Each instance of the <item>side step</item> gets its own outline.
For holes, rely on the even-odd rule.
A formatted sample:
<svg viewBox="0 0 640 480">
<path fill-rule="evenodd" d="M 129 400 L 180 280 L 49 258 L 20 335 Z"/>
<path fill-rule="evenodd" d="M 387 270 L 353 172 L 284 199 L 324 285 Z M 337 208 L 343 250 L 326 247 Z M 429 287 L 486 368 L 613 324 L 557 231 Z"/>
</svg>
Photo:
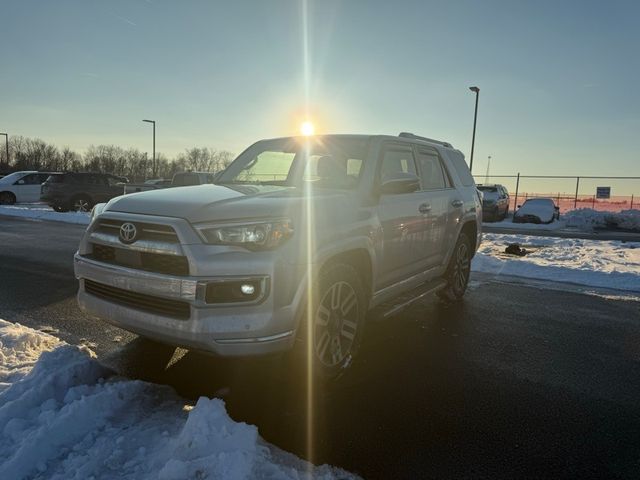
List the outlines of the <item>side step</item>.
<svg viewBox="0 0 640 480">
<path fill-rule="evenodd" d="M 446 286 L 446 281 L 442 279 L 437 279 L 430 282 L 425 283 L 417 287 L 412 290 L 390 300 L 374 308 L 369 314 L 371 320 L 383 320 L 396 314 L 425 297 L 440 290 Z"/>
</svg>

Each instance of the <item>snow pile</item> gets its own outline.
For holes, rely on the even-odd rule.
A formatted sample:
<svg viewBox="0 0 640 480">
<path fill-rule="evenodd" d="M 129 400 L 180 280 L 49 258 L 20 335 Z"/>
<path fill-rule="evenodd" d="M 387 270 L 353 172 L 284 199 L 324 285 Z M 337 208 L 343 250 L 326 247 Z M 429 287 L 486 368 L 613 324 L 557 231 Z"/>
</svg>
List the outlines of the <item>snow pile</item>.
<svg viewBox="0 0 640 480">
<path fill-rule="evenodd" d="M 598 211 L 587 208 L 568 211 L 564 216 L 568 227 L 573 227 L 581 229 L 606 228 L 617 228 L 625 230 L 640 232 L 640 210 L 635 209 L 631 210 L 624 210 L 617 213 Z"/>
<path fill-rule="evenodd" d="M 481 245 L 472 263 L 472 270 L 499 275 L 507 275 L 559 282 L 565 282 L 594 287 L 640 292 L 640 242 L 603 241 L 519 235 L 493 234 L 485 234 Z M 513 256 L 504 253 L 506 246 L 511 243 L 517 243 L 532 253 L 522 257 Z"/>
<path fill-rule="evenodd" d="M 484 222 L 483 226 L 492 228 L 496 228 L 514 230 L 526 230 L 530 231 L 533 230 L 548 231 L 561 230 L 567 227 L 566 222 L 561 216 L 560 220 L 555 220 L 548 224 L 520 223 L 513 223 L 512 217 L 511 215 L 501 221 L 497 222 Z"/>
<path fill-rule="evenodd" d="M 221 400 L 200 398 L 194 407 L 189 406 L 168 387 L 118 377 L 101 365 L 88 349 L 67 345 L 48 335 L 0 320 L 0 357 L 3 369 L 15 372 L 3 380 L 11 384 L 0 394 L 0 478 L 17 480 L 25 478 L 72 479 L 158 479 L 165 480 L 217 478 L 224 479 L 299 479 L 303 478 L 334 479 L 355 478 L 346 472 L 329 466 L 316 467 L 281 451 L 260 439 L 256 426 L 235 422 L 229 417 Z M 33 359 L 39 352 L 41 357 L 33 366 Z"/>
<path fill-rule="evenodd" d="M 57 338 L 16 325 L 2 323 L 3 328 L 0 331 L 0 393 L 7 388 L 13 383 L 25 376 L 31 369 L 43 351 L 48 350 L 56 346 L 59 342 Z"/>
<path fill-rule="evenodd" d="M 50 207 L 44 204 L 18 204 L 10 206 L 0 205 L 0 215 L 45 220 L 76 224 L 88 225 L 90 221 L 90 214 L 79 212 L 56 212 Z"/>
</svg>

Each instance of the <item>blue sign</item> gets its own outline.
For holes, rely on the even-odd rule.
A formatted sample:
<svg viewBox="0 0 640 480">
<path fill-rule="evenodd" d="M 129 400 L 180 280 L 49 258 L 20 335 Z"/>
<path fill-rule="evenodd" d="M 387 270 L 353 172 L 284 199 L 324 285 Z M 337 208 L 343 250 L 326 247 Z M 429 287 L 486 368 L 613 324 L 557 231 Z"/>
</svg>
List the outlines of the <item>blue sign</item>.
<svg viewBox="0 0 640 480">
<path fill-rule="evenodd" d="M 597 187 L 596 196 L 596 198 L 601 199 L 609 199 L 610 197 L 611 191 L 611 187 Z"/>
</svg>

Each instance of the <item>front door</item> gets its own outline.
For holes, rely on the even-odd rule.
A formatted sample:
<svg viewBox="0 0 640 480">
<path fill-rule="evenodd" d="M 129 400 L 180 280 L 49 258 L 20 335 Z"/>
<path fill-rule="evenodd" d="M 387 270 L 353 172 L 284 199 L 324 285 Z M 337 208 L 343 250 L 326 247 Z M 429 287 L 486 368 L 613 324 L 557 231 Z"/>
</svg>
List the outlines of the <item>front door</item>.
<svg viewBox="0 0 640 480">
<path fill-rule="evenodd" d="M 16 197 L 16 202 L 39 202 L 41 185 L 41 174 L 33 173 L 23 177 L 14 184 L 14 188 Z"/>
</svg>

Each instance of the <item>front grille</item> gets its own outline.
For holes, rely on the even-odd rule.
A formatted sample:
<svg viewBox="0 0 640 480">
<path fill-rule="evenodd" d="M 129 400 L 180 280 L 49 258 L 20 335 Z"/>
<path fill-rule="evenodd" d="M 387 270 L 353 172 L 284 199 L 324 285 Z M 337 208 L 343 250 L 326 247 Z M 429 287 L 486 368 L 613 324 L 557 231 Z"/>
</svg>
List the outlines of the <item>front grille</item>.
<svg viewBox="0 0 640 480">
<path fill-rule="evenodd" d="M 179 243 L 178 237 L 174 229 L 168 225 L 139 222 L 126 222 L 108 219 L 102 219 L 95 228 L 94 231 L 106 234 L 117 236 L 123 223 L 134 223 L 138 232 L 136 240 L 149 240 L 160 241 L 168 243 Z"/>
<path fill-rule="evenodd" d="M 149 295 L 133 292 L 99 283 L 94 281 L 85 279 L 84 282 L 85 291 L 92 295 L 112 302 L 121 305 L 140 310 L 146 312 L 184 320 L 190 318 L 190 307 L 188 303 L 181 301 L 171 300 Z"/>
<path fill-rule="evenodd" d="M 92 243 L 92 254 L 88 257 L 95 260 L 106 263 L 137 269 L 158 273 L 180 276 L 184 276 L 189 274 L 189 265 L 186 256 L 181 256 L 137 251 L 132 249 L 120 248 Z"/>
</svg>

